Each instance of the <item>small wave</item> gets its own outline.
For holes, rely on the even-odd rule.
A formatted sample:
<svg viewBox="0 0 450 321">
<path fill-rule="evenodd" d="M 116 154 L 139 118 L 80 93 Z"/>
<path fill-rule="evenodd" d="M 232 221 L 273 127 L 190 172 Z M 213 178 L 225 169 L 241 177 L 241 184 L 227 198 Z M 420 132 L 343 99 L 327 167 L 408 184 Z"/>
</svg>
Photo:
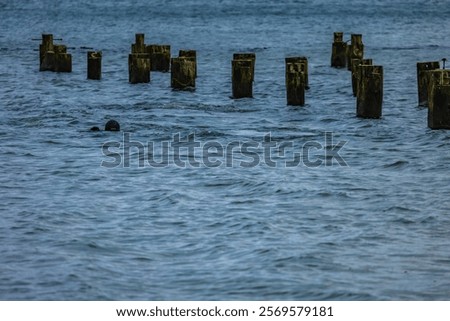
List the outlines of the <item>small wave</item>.
<svg viewBox="0 0 450 321">
<path fill-rule="evenodd" d="M 433 216 L 428 216 L 426 217 L 422 219 L 421 219 L 420 223 L 428 223 L 436 221 L 436 218 Z"/>
<path fill-rule="evenodd" d="M 322 121 L 320 122 L 326 123 L 330 123 L 334 122 L 339 121 L 339 119 L 333 118 L 325 118 L 320 120 Z"/>
<path fill-rule="evenodd" d="M 399 218 L 392 221 L 393 223 L 397 223 L 407 225 L 415 224 L 416 222 L 416 221 L 403 217 L 401 218 Z"/>
<path fill-rule="evenodd" d="M 401 206 L 393 206 L 383 210 L 383 212 L 394 213 L 400 213 L 419 212 L 419 210 L 407 207 Z M 405 218 L 401 218 L 400 217 L 399 222 L 403 222 L 402 220 L 406 219 Z M 397 221 L 397 218 L 396 220 L 393 221 Z"/>
<path fill-rule="evenodd" d="M 200 139 L 201 138 L 210 138 L 208 139 L 222 137 L 226 136 L 226 134 L 222 132 L 213 130 L 200 130 L 202 131 L 197 131 L 195 132 L 196 138 Z"/>
<path fill-rule="evenodd" d="M 417 50 L 423 48 L 420 46 L 412 46 L 408 47 L 383 47 L 379 49 L 382 50 L 391 50 L 395 51 L 410 50 Z"/>
<path fill-rule="evenodd" d="M 394 163 L 387 164 L 383 166 L 383 168 L 396 169 L 402 168 L 406 167 L 409 163 L 408 161 L 400 160 L 399 161 L 395 161 Z"/>
</svg>

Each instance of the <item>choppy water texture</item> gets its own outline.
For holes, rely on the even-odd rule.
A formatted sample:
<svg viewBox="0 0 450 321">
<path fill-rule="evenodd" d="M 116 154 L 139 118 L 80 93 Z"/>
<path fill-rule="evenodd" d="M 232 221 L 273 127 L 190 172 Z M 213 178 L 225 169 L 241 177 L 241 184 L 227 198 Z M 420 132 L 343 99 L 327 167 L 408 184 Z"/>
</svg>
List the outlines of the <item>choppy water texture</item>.
<svg viewBox="0 0 450 321">
<path fill-rule="evenodd" d="M 194 1 L 1 1 L 0 6 L 0 299 L 5 300 L 193 300 L 445 300 L 450 299 L 450 175 L 450 131 L 427 129 L 427 110 L 417 107 L 416 70 L 417 61 L 439 60 L 450 54 L 450 7 L 447 1 L 324 1 Z M 137 150 L 129 168 L 101 168 L 101 162 L 112 160 L 102 154 L 102 143 L 122 140 L 123 131 L 131 133 L 132 140 L 161 142 L 180 132 L 183 137 L 193 132 L 200 142 L 261 141 L 269 131 L 274 140 L 301 146 L 309 140 L 324 144 L 324 132 L 332 132 L 334 141 L 349 141 L 340 152 L 349 167 L 338 166 L 275 168 L 262 164 L 254 167 L 182 168 L 172 165 L 164 168 L 138 167 Z M 377 120 L 356 119 L 349 71 L 329 68 L 333 32 L 362 33 L 367 57 L 385 68 L 383 119 Z M 152 73 L 152 84 L 128 85 L 127 55 L 138 31 L 146 34 L 146 43 L 171 43 L 173 55 L 185 48 L 198 50 L 198 76 L 196 92 L 171 92 L 169 74 Z M 311 89 L 306 94 L 307 105 L 302 108 L 286 107 L 284 87 L 284 56 L 306 55 L 309 59 Z M 38 72 L 38 46 L 41 33 L 52 33 L 73 49 L 73 74 Z M 257 52 L 254 99 L 231 100 L 230 63 L 233 52 Z M 82 46 L 103 50 L 103 81 L 86 81 L 86 51 Z M 121 122 L 122 133 L 90 132 L 89 127 L 102 126 L 111 117 Z M 318 149 L 314 159 L 327 160 Z"/>
</svg>

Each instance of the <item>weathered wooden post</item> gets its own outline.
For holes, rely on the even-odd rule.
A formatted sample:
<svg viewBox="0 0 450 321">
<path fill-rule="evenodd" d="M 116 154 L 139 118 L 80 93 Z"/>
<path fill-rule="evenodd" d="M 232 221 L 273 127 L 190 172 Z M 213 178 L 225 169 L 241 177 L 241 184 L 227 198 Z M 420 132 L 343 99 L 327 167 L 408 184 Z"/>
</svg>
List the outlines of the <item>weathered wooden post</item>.
<svg viewBox="0 0 450 321">
<path fill-rule="evenodd" d="M 352 84 L 353 96 L 355 97 L 357 96 L 358 86 L 360 76 L 359 73 L 360 69 L 359 66 L 362 65 L 373 65 L 372 59 L 363 59 L 356 58 L 352 59 L 352 70 L 351 74 L 352 78 Z"/>
<path fill-rule="evenodd" d="M 427 94 L 428 100 L 427 105 L 429 109 L 433 109 L 434 111 L 434 93 L 437 87 L 450 85 L 450 70 L 449 70 L 435 69 L 437 70 L 433 70 L 425 71 L 425 72 L 427 79 Z"/>
<path fill-rule="evenodd" d="M 194 50 L 179 50 L 179 58 L 187 58 L 194 62 L 195 66 L 195 77 L 197 77 L 197 58 L 196 51 Z"/>
<path fill-rule="evenodd" d="M 129 81 L 131 84 L 142 83 L 150 83 L 150 58 L 149 54 L 145 53 L 136 53 L 134 54 L 130 54 L 128 62 L 129 68 Z"/>
<path fill-rule="evenodd" d="M 190 90 L 195 89 L 195 62 L 189 57 L 180 57 L 176 58 L 171 58 L 171 88 L 178 90 Z"/>
<path fill-rule="evenodd" d="M 44 53 L 43 56 L 40 66 L 40 71 L 55 71 L 56 60 L 56 56 L 54 51 L 48 51 Z"/>
<path fill-rule="evenodd" d="M 357 105 L 357 116 L 364 118 L 380 118 L 382 114 L 383 86 L 383 66 L 361 65 L 358 67 L 361 69 L 359 73 L 360 77 L 358 86 Z"/>
<path fill-rule="evenodd" d="M 335 32 L 334 35 L 334 41 L 332 47 L 331 63 L 331 67 L 338 68 L 344 68 L 346 67 L 347 59 L 347 45 L 343 40 L 343 32 Z"/>
<path fill-rule="evenodd" d="M 429 76 L 426 71 L 435 70 L 440 68 L 439 61 L 434 61 L 430 62 L 417 62 L 417 74 L 418 96 L 418 106 L 428 106 L 428 82 Z"/>
<path fill-rule="evenodd" d="M 286 87 L 287 105 L 298 106 L 304 106 L 305 102 L 305 80 L 304 65 L 301 63 L 286 63 Z"/>
<path fill-rule="evenodd" d="M 40 58 L 40 71 L 44 71 L 53 70 L 54 62 L 54 54 L 50 55 L 53 57 L 48 57 L 46 61 L 44 63 L 45 57 L 47 52 L 54 52 L 53 43 L 53 35 L 51 34 L 42 34 L 42 42 L 39 46 Z"/>
<path fill-rule="evenodd" d="M 450 129 L 450 85 L 436 85 L 433 90 L 431 94 L 431 99 L 429 99 L 433 102 L 429 105 L 428 112 L 428 127 L 432 129 Z"/>
<path fill-rule="evenodd" d="M 132 44 L 131 47 L 131 52 L 132 54 L 141 53 L 146 53 L 146 46 L 144 41 L 145 35 L 146 34 L 140 33 L 136 34 L 135 35 L 135 44 Z"/>
<path fill-rule="evenodd" d="M 254 81 L 255 68 L 256 54 L 254 53 L 234 53 L 233 56 L 233 60 L 251 60 L 252 62 L 252 71 L 251 69 L 252 77 L 252 81 Z"/>
<path fill-rule="evenodd" d="M 88 51 L 87 54 L 87 78 L 89 79 L 96 80 L 100 80 L 101 78 L 101 70 L 102 52 L 100 51 Z"/>
<path fill-rule="evenodd" d="M 308 68 L 308 61 L 306 57 L 287 57 L 285 58 L 286 70 L 286 76 L 287 74 L 288 68 L 288 64 L 291 63 L 296 63 L 300 64 L 302 70 L 301 70 L 304 74 L 305 89 L 308 90 L 309 88 Z"/>
<path fill-rule="evenodd" d="M 242 98 L 253 98 L 253 82 L 254 76 L 252 72 L 253 70 L 253 60 L 232 60 L 232 88 L 233 98 L 237 99 Z"/>
<path fill-rule="evenodd" d="M 136 33 L 135 36 L 135 44 L 131 44 L 131 54 L 129 54 L 128 62 L 129 76 L 129 81 L 131 84 L 142 83 L 150 83 L 150 69 L 151 65 L 150 60 L 150 56 L 147 51 L 147 47 L 144 41 L 145 35 L 142 33 Z"/>
<path fill-rule="evenodd" d="M 72 72 L 72 55 L 67 53 L 67 47 L 64 45 L 54 45 L 55 61 L 54 67 L 54 71 L 59 72 Z"/>
<path fill-rule="evenodd" d="M 363 59 L 364 53 L 364 46 L 362 42 L 362 35 L 360 34 L 352 34 L 351 37 L 351 43 L 347 51 L 347 67 L 350 72 L 352 69 L 352 59 L 356 58 Z"/>
<path fill-rule="evenodd" d="M 170 72 L 170 58 L 171 60 L 170 51 L 170 45 L 159 45 L 153 44 L 147 46 L 147 52 L 150 56 L 151 66 L 151 71 Z"/>
</svg>

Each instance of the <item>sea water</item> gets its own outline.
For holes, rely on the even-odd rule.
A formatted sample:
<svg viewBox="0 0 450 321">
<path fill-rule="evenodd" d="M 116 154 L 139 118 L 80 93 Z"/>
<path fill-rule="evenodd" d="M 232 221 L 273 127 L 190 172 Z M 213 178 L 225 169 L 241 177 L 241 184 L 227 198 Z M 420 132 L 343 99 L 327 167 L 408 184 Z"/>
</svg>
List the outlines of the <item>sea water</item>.
<svg viewBox="0 0 450 321">
<path fill-rule="evenodd" d="M 450 55 L 450 7 L 447 1 L 354 0 L 346 1 L 276 1 L 198 0 L 176 1 L 0 1 L 0 300 L 448 300 L 450 296 L 450 131 L 428 129 L 426 108 L 417 107 L 416 62 L 439 60 Z M 383 118 L 376 120 L 358 119 L 348 70 L 330 68 L 331 43 L 335 32 L 363 34 L 365 56 L 384 68 Z M 152 72 L 150 84 L 129 85 L 127 60 L 135 33 L 145 33 L 145 43 L 170 44 L 173 57 L 182 49 L 197 49 L 198 75 L 195 92 L 171 91 L 169 73 Z M 307 56 L 310 86 L 304 107 L 286 107 L 284 57 Z M 231 59 L 234 52 L 256 52 L 254 99 L 231 100 Z M 39 40 L 42 33 L 51 33 L 69 48 L 73 61 L 73 73 L 39 72 Z M 102 81 L 86 80 L 86 46 L 103 52 Z M 121 124 L 121 132 L 89 132 L 92 126 L 102 127 L 111 118 Z"/>
</svg>

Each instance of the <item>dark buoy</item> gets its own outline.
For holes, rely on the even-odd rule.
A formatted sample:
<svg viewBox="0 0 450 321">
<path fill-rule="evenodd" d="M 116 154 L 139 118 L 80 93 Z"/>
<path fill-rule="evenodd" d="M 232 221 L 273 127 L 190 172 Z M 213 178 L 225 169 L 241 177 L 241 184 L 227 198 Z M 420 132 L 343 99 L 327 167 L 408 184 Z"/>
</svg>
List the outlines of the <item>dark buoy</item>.
<svg viewBox="0 0 450 321">
<path fill-rule="evenodd" d="M 120 126 L 118 122 L 114 120 L 110 120 L 106 123 L 105 127 L 105 131 L 120 131 Z"/>
<path fill-rule="evenodd" d="M 93 127 L 89 130 L 94 131 L 100 131 L 100 128 L 96 126 Z"/>
</svg>

